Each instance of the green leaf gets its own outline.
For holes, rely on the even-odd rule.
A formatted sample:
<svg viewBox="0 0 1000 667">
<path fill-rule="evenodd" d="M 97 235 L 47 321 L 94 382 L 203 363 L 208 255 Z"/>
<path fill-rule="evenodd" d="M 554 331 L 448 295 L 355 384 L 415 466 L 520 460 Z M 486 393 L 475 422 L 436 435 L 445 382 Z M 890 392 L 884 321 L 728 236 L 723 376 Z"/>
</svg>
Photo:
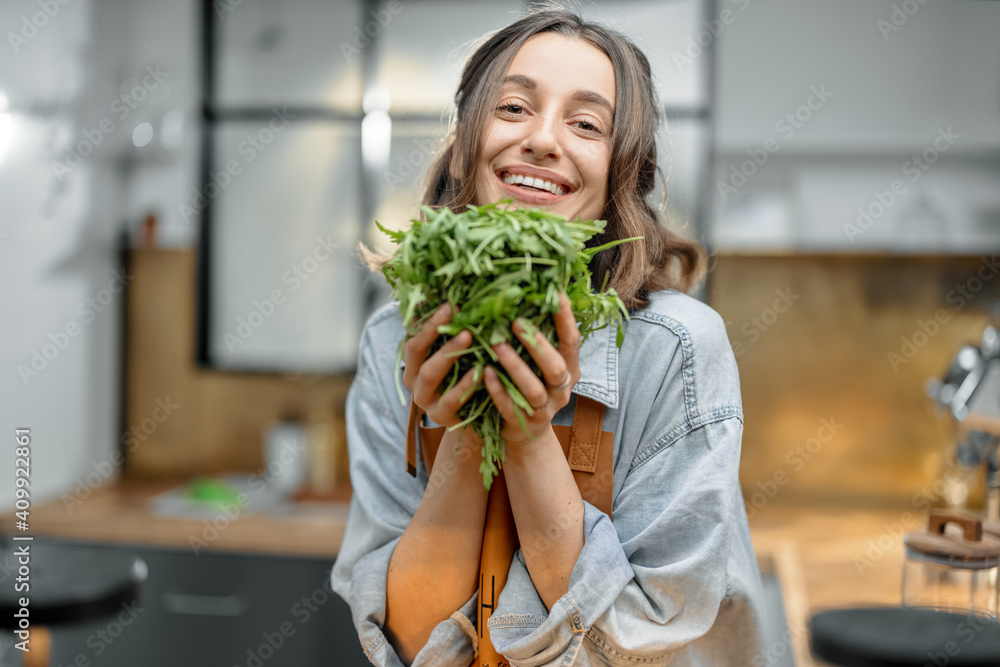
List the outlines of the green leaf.
<svg viewBox="0 0 1000 667">
<path fill-rule="evenodd" d="M 504 461 L 503 419 L 482 383 L 484 364 L 499 362 L 491 346 L 508 342 L 536 374 L 542 375 L 527 346 L 513 334 L 510 324 L 520 317 L 555 345 L 557 340 L 553 315 L 559 310 L 559 292 L 566 293 L 584 338 L 591 332 L 615 323 L 619 347 L 624 337 L 622 322 L 629 314 L 613 289 L 606 289 L 607 275 L 599 293 L 593 293 L 589 262 L 597 252 L 635 239 L 616 240 L 588 250 L 586 243 L 606 229 L 606 221 L 569 221 L 544 209 L 510 209 L 511 200 L 455 211 L 445 208 L 420 207 L 422 218 L 413 220 L 409 230 L 395 232 L 387 230 L 376 220 L 376 224 L 398 247 L 382 271 L 400 307 L 408 337 L 414 335 L 442 303 L 453 304 L 452 321 L 438 328 L 439 337 L 430 348 L 433 355 L 447 339 L 466 329 L 474 336 L 469 348 L 449 355 L 454 362 L 439 391 L 453 386 L 472 368 L 475 382 L 466 394 L 455 429 L 471 426 L 483 440 L 481 471 L 487 489 Z M 497 373 L 515 405 L 515 417 L 527 433 L 524 415 L 533 412 L 518 388 L 504 372 Z M 398 371 L 396 374 L 397 394 L 405 402 Z M 402 342 L 397 357 L 397 370 L 402 354 Z"/>
</svg>

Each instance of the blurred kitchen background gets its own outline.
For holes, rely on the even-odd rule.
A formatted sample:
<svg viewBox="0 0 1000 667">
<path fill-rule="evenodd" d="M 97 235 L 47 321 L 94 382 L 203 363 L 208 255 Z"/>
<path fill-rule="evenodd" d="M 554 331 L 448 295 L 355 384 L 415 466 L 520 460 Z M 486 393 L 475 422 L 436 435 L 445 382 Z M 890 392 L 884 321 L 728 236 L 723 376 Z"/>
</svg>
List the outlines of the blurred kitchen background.
<svg viewBox="0 0 1000 667">
<path fill-rule="evenodd" d="M 320 590 L 337 550 L 350 491 L 342 414 L 362 324 L 389 297 L 383 279 L 360 267 L 357 243 L 382 244 L 373 220 L 398 228 L 414 215 L 424 171 L 440 142 L 462 59 L 475 39 L 517 17 L 532 2 L 458 0 L 10 0 L 0 6 L 0 241 L 0 420 L 5 433 L 30 426 L 33 529 L 53 539 L 132 548 L 151 564 L 146 601 L 165 619 L 136 624 L 100 659 L 69 629 L 52 650 L 67 663 L 82 651 L 95 664 L 128 664 L 132 645 L 161 646 L 167 664 L 248 664 L 262 634 L 281 623 L 302 594 L 258 582 L 299 572 L 305 591 Z M 669 227 L 700 240 L 712 254 L 711 272 L 697 294 L 722 314 L 741 370 L 745 415 L 741 477 L 762 570 L 776 577 L 776 607 L 788 616 L 787 649 L 773 659 L 810 661 L 797 628 L 814 609 L 856 602 L 898 602 L 902 547 L 895 528 L 918 529 L 928 506 L 959 506 L 985 514 L 988 458 L 996 462 L 996 438 L 967 435 L 995 430 L 1000 397 L 981 390 L 972 422 L 954 399 L 962 374 L 942 398 L 940 381 L 963 345 L 972 345 L 981 371 L 989 356 L 979 341 L 1000 320 L 1000 93 L 1000 1 L 604 0 L 570 5 L 633 36 L 651 59 L 666 121 L 658 143 L 665 182 L 655 193 Z M 326 589 L 328 620 L 302 632 L 268 664 L 318 664 L 337 626 L 337 646 L 356 652 L 348 614 Z M 246 490 L 255 477 L 268 487 L 232 517 L 186 509 L 193 483 L 205 494 Z M 192 656 L 175 638 L 198 636 L 206 617 L 218 623 Z M 14 510 L 14 476 L 0 475 L 0 508 Z"/>
</svg>

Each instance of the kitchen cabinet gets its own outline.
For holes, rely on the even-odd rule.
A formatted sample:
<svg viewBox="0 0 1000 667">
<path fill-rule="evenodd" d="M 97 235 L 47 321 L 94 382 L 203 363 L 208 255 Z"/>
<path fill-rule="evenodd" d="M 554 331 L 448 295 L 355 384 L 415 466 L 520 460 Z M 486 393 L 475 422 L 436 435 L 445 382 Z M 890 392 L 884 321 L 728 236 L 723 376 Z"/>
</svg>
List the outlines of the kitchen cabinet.
<svg viewBox="0 0 1000 667">
<path fill-rule="evenodd" d="M 174 667 L 178 665 L 222 667 L 270 667 L 336 664 L 340 667 L 359 667 L 370 664 L 365 657 L 352 622 L 349 606 L 328 587 L 333 559 L 204 552 L 198 555 L 177 549 L 139 547 L 117 544 L 112 547 L 129 550 L 144 559 L 149 571 L 138 605 L 123 608 L 119 615 L 84 625 L 54 629 L 51 665 L 82 667 Z"/>
</svg>

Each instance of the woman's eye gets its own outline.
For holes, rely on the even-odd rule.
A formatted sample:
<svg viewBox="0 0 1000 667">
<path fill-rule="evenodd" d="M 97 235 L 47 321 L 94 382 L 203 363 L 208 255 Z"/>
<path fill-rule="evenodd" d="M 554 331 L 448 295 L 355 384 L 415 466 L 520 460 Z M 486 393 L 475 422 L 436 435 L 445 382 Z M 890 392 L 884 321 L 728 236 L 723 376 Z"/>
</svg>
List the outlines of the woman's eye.
<svg viewBox="0 0 1000 667">
<path fill-rule="evenodd" d="M 603 134 L 600 128 L 596 125 L 584 120 L 582 120 L 577 122 L 578 127 L 584 131 L 599 134 Z"/>
<path fill-rule="evenodd" d="M 508 103 L 498 106 L 497 109 L 499 111 L 503 111 L 507 113 L 515 114 L 515 115 L 519 114 L 523 111 L 523 107 L 521 105 L 514 103 Z"/>
</svg>

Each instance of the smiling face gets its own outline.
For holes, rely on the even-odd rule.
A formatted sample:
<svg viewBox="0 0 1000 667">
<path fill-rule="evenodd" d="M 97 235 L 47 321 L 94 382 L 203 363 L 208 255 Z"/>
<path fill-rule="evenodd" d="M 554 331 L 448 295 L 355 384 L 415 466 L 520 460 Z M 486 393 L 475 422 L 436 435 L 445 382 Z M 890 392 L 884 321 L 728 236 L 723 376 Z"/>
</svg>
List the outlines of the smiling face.
<svg viewBox="0 0 1000 667">
<path fill-rule="evenodd" d="M 514 57 L 504 79 L 494 115 L 486 127 L 486 137 L 476 175 L 476 190 L 480 205 L 512 198 L 516 208 L 540 207 L 562 215 L 571 220 L 579 217 L 585 220 L 601 217 L 607 200 L 607 187 L 615 102 L 615 77 L 611 61 L 603 52 L 584 40 L 548 32 L 535 35 L 526 41 Z"/>
</svg>

